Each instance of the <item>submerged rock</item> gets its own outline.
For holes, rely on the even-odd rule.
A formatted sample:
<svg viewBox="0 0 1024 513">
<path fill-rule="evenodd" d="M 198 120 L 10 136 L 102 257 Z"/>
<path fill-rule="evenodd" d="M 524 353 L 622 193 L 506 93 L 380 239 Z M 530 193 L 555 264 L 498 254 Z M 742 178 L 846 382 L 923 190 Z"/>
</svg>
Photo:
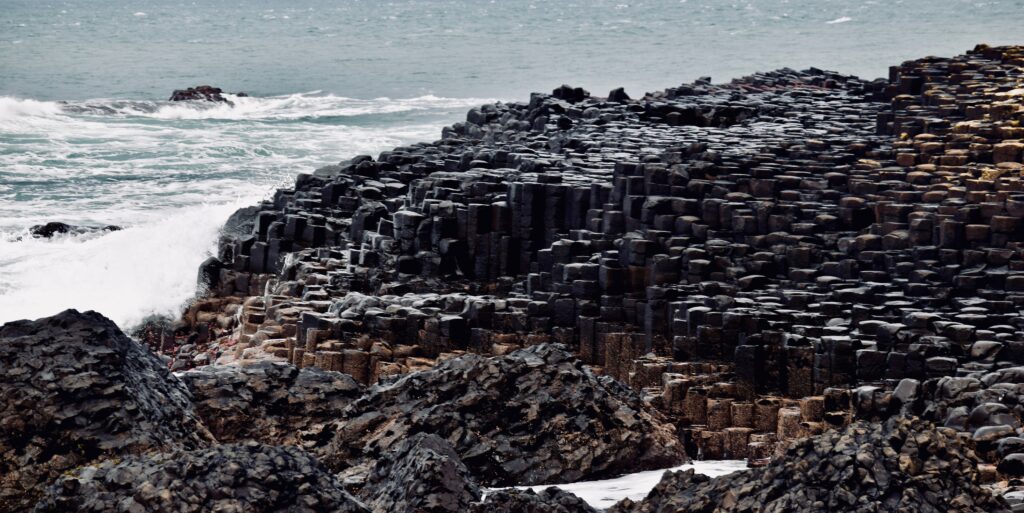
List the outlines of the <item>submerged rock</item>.
<svg viewBox="0 0 1024 513">
<path fill-rule="evenodd" d="M 490 359 L 472 354 L 443 362 L 433 369 L 406 376 L 392 384 L 372 387 L 365 396 L 347 408 L 327 431 L 334 431 L 333 439 L 316 450 L 328 464 L 340 469 L 363 457 L 375 458 L 411 435 L 422 432 L 435 434 L 447 440 L 481 483 L 494 486 L 570 482 L 677 465 L 686 459 L 673 427 L 629 388 L 608 377 L 596 375 L 560 345 L 542 344 Z"/>
<path fill-rule="evenodd" d="M 68 310 L 55 316 L 32 321 L 16 321 L 0 326 L 0 511 L 22 510 L 32 504 L 42 489 L 66 471 L 107 458 L 156 450 L 193 449 L 207 446 L 213 439 L 195 415 L 186 387 L 167 370 L 166 366 L 157 356 L 128 338 L 109 320 L 97 313 Z"/>
<path fill-rule="evenodd" d="M 368 513 L 368 509 L 343 489 L 339 480 L 329 473 L 310 455 L 295 447 L 275 447 L 253 443 L 224 445 L 197 451 L 178 451 L 151 456 L 139 456 L 85 468 L 61 479 L 51 487 L 34 510 L 40 513 L 54 513 L 71 511 L 103 513 L 114 512 L 184 513 L 201 512 L 289 513 L 308 512 Z"/>
<path fill-rule="evenodd" d="M 123 228 L 115 225 L 111 225 L 100 227 L 70 225 L 62 222 L 50 222 L 42 225 L 35 225 L 30 228 L 30 233 L 33 237 L 40 238 L 51 238 L 56 235 L 69 233 L 76 234 L 89 233 L 103 231 L 118 231 Z"/>
<path fill-rule="evenodd" d="M 339 412 L 362 393 L 362 387 L 348 375 L 315 368 L 300 369 L 290 364 L 266 361 L 238 365 L 208 366 L 181 373 L 180 377 L 192 393 L 197 413 L 218 440 L 225 443 L 252 440 L 270 444 L 298 444 L 304 432 L 315 429 L 337 416 Z"/>
<path fill-rule="evenodd" d="M 960 443 L 954 432 L 917 419 L 893 418 L 883 423 L 857 422 L 840 431 L 832 431 L 791 444 L 783 457 L 764 468 L 712 478 L 688 471 L 667 472 L 655 489 L 642 502 L 622 501 L 610 510 L 614 513 L 645 513 L 732 512 L 839 511 L 992 512 L 1009 511 L 1007 504 L 981 486 L 974 453 Z"/>
</svg>

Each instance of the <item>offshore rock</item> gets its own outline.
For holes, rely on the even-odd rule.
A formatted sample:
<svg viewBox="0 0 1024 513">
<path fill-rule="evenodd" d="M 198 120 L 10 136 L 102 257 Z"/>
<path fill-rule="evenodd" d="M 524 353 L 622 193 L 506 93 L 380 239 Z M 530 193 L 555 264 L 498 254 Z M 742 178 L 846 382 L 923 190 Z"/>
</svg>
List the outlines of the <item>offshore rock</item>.
<svg viewBox="0 0 1024 513">
<path fill-rule="evenodd" d="M 467 511 L 480 497 L 480 490 L 474 482 L 468 470 L 450 444 L 436 435 L 419 433 L 403 441 L 377 461 L 359 495 L 374 512 L 389 513 L 439 513 Z"/>
<path fill-rule="evenodd" d="M 29 506 L 44 487 L 55 480 L 62 472 L 108 458 L 156 450 L 193 449 L 207 446 L 213 440 L 193 411 L 186 387 L 171 374 L 159 358 L 127 337 L 109 320 L 97 313 L 68 310 L 55 316 L 32 321 L 16 321 L 0 326 L 0 511 L 19 511 Z"/>
<path fill-rule="evenodd" d="M 364 457 L 375 458 L 405 438 L 420 432 L 435 434 L 447 440 L 481 483 L 493 486 L 571 482 L 676 465 L 686 459 L 673 427 L 629 388 L 606 376 L 598 376 L 559 345 L 542 344 L 492 358 L 470 355 L 448 360 L 432 369 L 407 375 L 391 384 L 375 386 L 343 412 L 339 421 L 324 432 L 333 431 L 333 439 L 316 450 L 327 464 L 337 468 Z"/>
<path fill-rule="evenodd" d="M 151 456 L 139 456 L 89 467 L 60 479 L 34 509 L 39 513 L 53 513 L 70 511 L 104 513 L 112 512 L 189 513 L 209 512 L 282 513 L 316 512 L 367 513 L 367 509 L 342 488 L 341 482 L 304 451 L 293 447 L 273 447 L 252 442 L 244 444 L 232 444 L 196 451 L 178 451 Z"/>
<path fill-rule="evenodd" d="M 185 372 L 179 375 L 192 394 L 197 413 L 216 438 L 224 443 L 252 440 L 274 445 L 298 444 L 304 432 L 317 429 L 362 394 L 362 387 L 347 375 L 315 368 L 299 369 L 293 365 L 277 362 L 259 361 L 239 365 L 207 366 Z"/>
<path fill-rule="evenodd" d="M 123 229 L 115 225 L 110 225 L 101 227 L 81 226 L 70 225 L 62 222 L 50 222 L 42 225 L 35 225 L 30 228 L 30 233 L 33 237 L 40 238 L 51 238 L 56 235 L 61 234 L 77 234 L 90 233 L 100 231 L 117 231 Z"/>
<path fill-rule="evenodd" d="M 225 92 L 220 88 L 214 87 L 207 85 L 199 85 L 201 86 L 191 87 L 186 89 L 173 91 L 169 101 L 195 101 L 222 102 L 232 104 L 232 102 L 221 95 Z M 247 96 L 244 92 L 235 94 L 242 97 Z"/>
<path fill-rule="evenodd" d="M 937 512 L 1009 512 L 1008 504 L 981 487 L 974 453 L 960 444 L 954 431 L 936 427 L 924 421 L 896 417 L 882 423 L 857 422 L 842 430 L 800 440 L 789 447 L 784 457 L 764 468 L 712 478 L 689 471 L 667 472 L 655 489 L 642 502 L 622 501 L 611 509 L 612 513 L 655 513 L 722 512 L 846 511 L 869 512 L 898 511 Z"/>
</svg>

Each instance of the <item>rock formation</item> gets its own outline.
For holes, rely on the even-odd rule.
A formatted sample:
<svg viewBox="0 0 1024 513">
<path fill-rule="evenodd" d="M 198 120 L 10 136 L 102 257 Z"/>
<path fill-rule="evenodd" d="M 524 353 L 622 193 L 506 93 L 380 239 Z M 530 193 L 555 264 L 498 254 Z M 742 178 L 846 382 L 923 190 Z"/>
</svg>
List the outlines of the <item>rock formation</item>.
<svg viewBox="0 0 1024 513">
<path fill-rule="evenodd" d="M 157 450 L 196 449 L 210 445 L 212 437 L 195 415 L 188 391 L 157 356 L 126 337 L 112 322 L 97 313 L 68 310 L 55 316 L 32 321 L 17 321 L 0 326 L 0 511 L 18 511 L 30 506 L 43 488 L 64 472 L 101 460 Z"/>
<path fill-rule="evenodd" d="M 473 477 L 449 443 L 436 435 L 419 433 L 402 441 L 375 462 L 362 488 L 360 495 L 373 512 L 390 513 L 439 513 L 468 511 L 471 505 L 480 499 L 480 491 Z"/>
<path fill-rule="evenodd" d="M 196 369 L 183 375 L 196 400 L 164 364 L 94 314 L 66 313 L 43 321 L 11 323 L 1 329 L 0 511 L 23 509 L 64 471 L 93 464 L 51 489 L 45 508 L 134 503 L 136 474 L 160 476 L 191 460 L 227 488 L 203 488 L 192 506 L 211 507 L 238 487 L 275 497 L 282 480 L 247 484 L 241 454 L 279 454 L 264 446 L 216 446 L 199 416 L 220 440 L 299 445 L 344 479 L 328 476 L 298 447 L 272 457 L 274 469 L 308 468 L 324 491 L 303 480 L 288 498 L 361 508 L 337 486 L 350 486 L 374 509 L 568 512 L 589 510 L 565 492 L 496 491 L 480 501 L 478 487 L 572 481 L 673 465 L 687 457 L 746 458 L 760 470 L 712 480 L 685 473 L 668 476 L 647 501 L 620 504 L 619 511 L 935 510 L 998 511 L 1007 507 L 979 487 L 1014 488 L 1024 473 L 1024 180 L 1024 47 L 979 47 L 958 57 L 917 59 L 892 67 L 888 78 L 869 81 L 816 69 L 763 72 L 716 86 L 708 78 L 635 98 L 616 88 L 605 99 L 568 84 L 524 102 L 483 105 L 443 131 L 441 139 L 353 159 L 297 177 L 294 186 L 230 217 L 215 254 L 197 272 L 203 294 L 177 322 L 153 323 L 139 331 L 176 371 L 214 363 L 238 365 Z M 182 98 L 218 101 L 222 91 L 205 87 Z"/>
<path fill-rule="evenodd" d="M 914 511 L 925 513 L 956 512 L 1010 512 L 1007 504 L 981 487 L 974 454 L 960 443 L 954 430 L 935 427 L 923 421 L 894 418 L 884 423 L 858 422 L 843 429 L 796 442 L 787 449 L 784 456 L 767 467 L 713 478 L 687 471 L 667 472 L 656 488 L 640 503 L 625 500 L 614 507 L 610 513 L 783 512 L 851 511 L 866 512 Z"/>
<path fill-rule="evenodd" d="M 232 102 L 223 96 L 224 92 L 221 88 L 214 87 L 207 85 L 199 85 L 201 86 L 191 87 L 186 89 L 173 91 L 169 101 L 193 101 L 222 102 L 230 105 Z M 248 96 L 246 93 L 238 92 L 235 96 L 243 97 Z"/>
<path fill-rule="evenodd" d="M 41 238 L 51 238 L 56 235 L 70 233 L 77 234 L 104 231 L 116 231 L 121 230 L 121 227 L 112 225 L 102 227 L 82 226 L 75 226 L 60 222 L 50 222 L 45 224 L 32 226 L 29 233 L 34 237 Z"/>
<path fill-rule="evenodd" d="M 597 513 L 596 510 L 574 495 L 556 488 L 548 488 L 538 493 L 528 490 L 505 489 L 493 492 L 487 495 L 483 501 L 474 505 L 469 511 L 473 513 Z"/>
<path fill-rule="evenodd" d="M 244 444 L 230 444 L 194 451 L 178 451 L 156 455 L 127 458 L 84 468 L 62 478 L 50 488 L 35 509 L 37 513 L 89 512 L 94 513 L 132 513 L 137 512 L 164 513 L 242 512 L 249 513 L 289 513 L 312 512 L 369 513 L 368 509 L 343 489 L 341 483 L 308 454 L 294 447 L 273 447 L 251 442 Z"/>
<path fill-rule="evenodd" d="M 336 418 L 340 411 L 362 394 L 362 387 L 347 375 L 315 368 L 299 369 L 289 364 L 278 362 L 262 361 L 240 365 L 202 367 L 179 375 L 192 394 L 196 412 L 218 441 L 225 443 L 253 440 L 273 445 L 300 444 L 303 433 L 318 430 L 323 424 Z"/>
<path fill-rule="evenodd" d="M 418 433 L 434 434 L 448 441 L 479 483 L 495 486 L 576 481 L 671 466 L 686 460 L 674 430 L 633 391 L 607 377 L 597 376 L 561 347 L 543 344 L 498 357 L 464 356 L 443 362 L 431 370 L 410 374 L 392 383 L 369 388 L 368 393 L 339 414 L 339 420 L 324 431 L 333 435 L 329 442 L 314 451 L 331 467 L 342 468 L 362 458 L 376 459 L 391 448 Z"/>
</svg>

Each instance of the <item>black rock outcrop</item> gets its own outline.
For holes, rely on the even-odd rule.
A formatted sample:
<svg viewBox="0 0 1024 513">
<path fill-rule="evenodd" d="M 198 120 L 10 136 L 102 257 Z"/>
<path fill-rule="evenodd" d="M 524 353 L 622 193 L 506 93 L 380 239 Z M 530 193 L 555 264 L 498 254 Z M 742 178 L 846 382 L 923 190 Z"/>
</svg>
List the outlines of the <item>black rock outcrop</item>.
<svg viewBox="0 0 1024 513">
<path fill-rule="evenodd" d="M 94 513 L 199 513 L 203 512 L 276 513 L 324 512 L 339 513 L 369 513 L 363 505 L 344 490 L 341 483 L 308 454 L 296 447 L 273 447 L 254 443 L 230 444 L 197 451 L 178 451 L 152 456 L 132 457 L 85 468 L 61 479 L 51 487 L 35 509 L 37 513 L 89 512 Z"/>
<path fill-rule="evenodd" d="M 448 440 L 479 482 L 489 485 L 536 484 L 567 482 L 672 466 L 686 459 L 673 427 L 629 388 L 608 377 L 596 375 L 559 345 L 543 344 L 492 358 L 470 355 L 445 361 L 433 369 L 408 375 L 391 384 L 371 387 L 366 395 L 347 408 L 333 427 L 333 440 L 316 450 L 327 463 L 337 468 L 363 457 L 376 457 L 415 433 L 431 433 Z"/>
<path fill-rule="evenodd" d="M 0 506 L 0 511 L 19 511 L 32 504 L 42 488 L 68 470 L 108 458 L 156 450 L 197 449 L 207 445 L 213 440 L 193 411 L 188 391 L 157 356 L 128 338 L 109 320 L 97 313 L 68 310 L 55 316 L 32 321 L 16 321 L 0 326 Z"/>
<path fill-rule="evenodd" d="M 173 91 L 169 101 L 199 101 L 233 103 L 223 96 L 224 92 L 221 88 L 204 85 L 192 87 L 186 89 Z M 248 96 L 246 93 L 238 92 L 235 96 L 243 97 Z"/>
<path fill-rule="evenodd" d="M 117 231 L 123 229 L 115 225 L 109 225 L 100 227 L 88 226 L 76 226 L 61 222 L 49 222 L 45 224 L 32 226 L 29 231 L 32 236 L 38 238 L 51 238 L 56 235 L 61 234 L 76 234 L 89 233 L 103 231 Z"/>
<path fill-rule="evenodd" d="M 696 474 L 692 470 L 668 472 L 647 498 L 638 503 L 626 500 L 613 507 L 612 513 L 782 512 L 795 511 L 807 512 L 830 511 L 882 512 L 911 511 L 926 513 L 953 512 L 1009 512 L 1007 504 L 981 487 L 974 454 L 959 442 L 955 431 L 936 427 L 927 422 L 896 417 L 882 423 L 857 422 L 844 429 L 805 439 L 791 445 L 784 456 L 767 467 L 714 478 Z"/>
<path fill-rule="evenodd" d="M 436 435 L 420 433 L 405 440 L 378 459 L 359 495 L 373 511 L 385 513 L 439 513 L 467 511 L 480 497 L 480 491 L 466 467 L 449 443 Z"/>
<path fill-rule="evenodd" d="M 338 415 L 341 410 L 363 393 L 362 387 L 348 375 L 315 368 L 299 369 L 289 364 L 277 362 L 260 361 L 240 365 L 206 366 L 183 373 L 179 376 L 192 393 L 196 412 L 218 441 L 226 443 L 253 440 L 269 444 L 299 444 L 304 432 L 315 430 Z"/>
</svg>

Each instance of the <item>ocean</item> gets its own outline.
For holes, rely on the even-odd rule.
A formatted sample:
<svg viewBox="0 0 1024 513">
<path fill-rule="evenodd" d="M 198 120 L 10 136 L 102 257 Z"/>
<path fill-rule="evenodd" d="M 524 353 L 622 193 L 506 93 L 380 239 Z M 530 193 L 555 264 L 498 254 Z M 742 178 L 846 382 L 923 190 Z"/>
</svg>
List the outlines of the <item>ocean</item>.
<svg viewBox="0 0 1024 513">
<path fill-rule="evenodd" d="M 739 2 L 709 0 L 585 1 L 450 0 L 446 1 L 277 0 L 141 1 L 117 0 L 0 0 L 0 322 L 51 315 L 66 308 L 96 309 L 127 329 L 153 314 L 174 315 L 195 293 L 196 267 L 214 248 L 219 227 L 235 208 L 257 202 L 304 171 L 399 145 L 439 138 L 441 127 L 462 119 L 469 107 L 494 100 L 526 101 L 531 91 L 548 91 L 565 82 L 602 95 L 621 85 L 633 96 L 710 75 L 717 82 L 761 70 L 815 66 L 872 78 L 886 75 L 889 65 L 926 55 L 954 55 L 983 42 L 994 44 L 1024 43 L 1024 0 L 980 1 L 961 0 L 897 1 L 770 0 Z M 172 90 L 204 83 L 252 96 L 232 97 L 233 105 L 167 102 Z M 123 230 L 41 238 L 29 236 L 29 227 L 52 221 L 88 226 L 118 225 Z"/>
</svg>

